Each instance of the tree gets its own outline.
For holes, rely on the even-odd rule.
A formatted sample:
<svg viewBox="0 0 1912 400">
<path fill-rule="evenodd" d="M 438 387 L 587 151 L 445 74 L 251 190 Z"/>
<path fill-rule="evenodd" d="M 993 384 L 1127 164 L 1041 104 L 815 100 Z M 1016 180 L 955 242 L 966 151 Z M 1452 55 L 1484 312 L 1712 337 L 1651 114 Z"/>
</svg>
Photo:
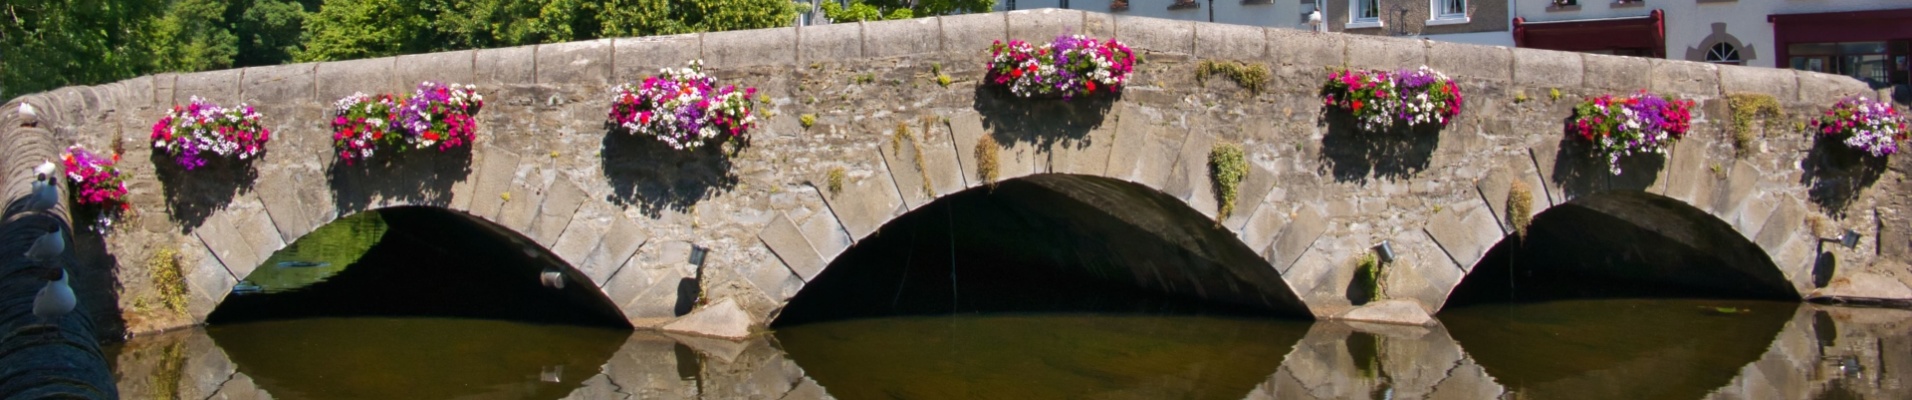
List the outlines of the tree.
<svg viewBox="0 0 1912 400">
<path fill-rule="evenodd" d="M 170 5 L 164 15 L 155 22 L 148 38 L 143 41 L 152 57 L 153 67 L 163 71 L 199 71 L 231 67 L 238 50 L 238 39 L 227 27 L 224 20 L 227 4 L 220 0 L 179 0 Z"/>
<path fill-rule="evenodd" d="M 846 8 L 830 0 L 819 0 L 825 16 L 831 20 L 840 22 L 871 21 L 912 18 L 916 16 L 933 16 L 966 13 L 985 12 L 993 9 L 996 0 L 855 0 Z"/>
<path fill-rule="evenodd" d="M 164 7 L 151 1 L 131 0 L 52 0 L 20 2 L 8 0 L 0 12 L 0 61 L 0 90 L 7 96 L 42 91 L 75 84 L 94 84 L 132 77 L 150 70 L 146 49 L 136 41 Z"/>
<path fill-rule="evenodd" d="M 325 0 L 317 12 L 305 15 L 302 36 L 303 48 L 294 53 L 294 59 L 302 62 L 370 58 L 428 51 L 433 47 L 430 42 L 431 24 L 416 2 L 404 0 Z"/>
<path fill-rule="evenodd" d="M 602 9 L 595 10 L 602 28 L 597 34 L 602 37 L 643 36 L 767 28 L 791 25 L 795 21 L 797 4 L 787 0 L 612 0 L 601 3 Z"/>
<path fill-rule="evenodd" d="M 227 21 L 236 21 L 232 30 L 237 39 L 238 54 L 234 61 L 234 66 L 256 66 L 281 64 L 292 60 L 299 48 L 303 21 L 308 8 L 316 10 L 319 2 L 312 0 L 310 4 L 286 0 L 252 0 L 233 2 L 226 15 Z"/>
</svg>

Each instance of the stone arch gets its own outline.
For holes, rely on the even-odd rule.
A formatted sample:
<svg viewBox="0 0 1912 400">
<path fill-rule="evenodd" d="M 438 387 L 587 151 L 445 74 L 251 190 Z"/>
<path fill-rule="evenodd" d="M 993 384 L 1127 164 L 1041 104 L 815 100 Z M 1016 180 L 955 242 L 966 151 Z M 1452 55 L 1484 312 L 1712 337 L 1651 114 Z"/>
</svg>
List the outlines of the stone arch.
<svg viewBox="0 0 1912 400">
<path fill-rule="evenodd" d="M 1749 265 L 1731 273 L 1740 274 L 1755 286 L 1745 296 L 1799 299 L 1813 289 L 1813 268 L 1818 259 L 1818 239 L 1807 222 L 1812 210 L 1797 189 L 1784 186 L 1786 178 L 1764 173 L 1761 163 L 1707 150 L 1706 142 L 1695 140 L 1679 143 L 1666 156 L 1638 155 L 1622 160 L 1623 172 L 1615 176 L 1604 171 L 1605 164 L 1588 156 L 1580 144 L 1564 139 L 1560 144 L 1531 148 L 1525 154 L 1507 159 L 1475 183 L 1480 205 L 1437 215 L 1429 221 L 1428 234 L 1467 276 L 1473 274 L 1488 254 L 1504 242 L 1515 240 L 1507 201 L 1516 181 L 1531 190 L 1533 201 L 1527 219 L 1534 220 L 1543 214 L 1574 211 L 1623 215 L 1615 219 L 1638 222 L 1659 220 L 1668 225 L 1641 227 L 1687 245 L 1745 246 Z M 1664 275 L 1647 279 L 1676 285 L 1690 282 Z"/>
<path fill-rule="evenodd" d="M 1169 221 L 1159 209 L 1115 215 L 1132 218 L 1162 218 L 1154 221 L 1130 221 L 1132 225 L 1162 227 L 1180 223 L 1157 233 L 1188 246 L 1204 246 L 1221 238 L 1197 238 L 1182 229 L 1190 221 L 1213 227 L 1218 210 L 1207 170 L 1207 155 L 1218 139 L 1206 132 L 1139 122 L 1144 110 L 1124 104 L 1107 121 L 1076 137 L 1053 140 L 1004 140 L 999 155 L 999 182 L 1014 181 L 1036 185 L 1103 211 L 1153 200 L 1168 201 L 1195 220 Z M 776 214 L 757 236 L 794 276 L 790 283 L 758 282 L 761 287 L 784 287 L 777 299 L 779 308 L 853 245 L 876 234 L 889 223 L 936 200 L 963 191 L 990 190 L 974 167 L 977 163 L 976 143 L 985 136 L 1019 134 L 985 128 L 981 114 L 965 111 L 950 114 L 910 143 L 878 146 L 877 170 L 859 177 L 845 176 L 839 190 L 831 191 L 827 176 L 812 178 L 823 207 Z M 1260 286 L 1236 301 L 1296 315 L 1308 315 L 1307 307 L 1282 278 L 1282 271 L 1323 229 L 1317 218 L 1302 220 L 1283 230 L 1287 212 L 1263 201 L 1274 188 L 1275 174 L 1255 165 L 1241 184 L 1237 211 L 1220 222 L 1233 245 L 1252 254 L 1230 254 L 1243 270 L 1233 272 Z M 1166 207 L 1158 201 L 1148 207 Z M 1198 248 L 1197 253 L 1216 251 Z"/>
</svg>

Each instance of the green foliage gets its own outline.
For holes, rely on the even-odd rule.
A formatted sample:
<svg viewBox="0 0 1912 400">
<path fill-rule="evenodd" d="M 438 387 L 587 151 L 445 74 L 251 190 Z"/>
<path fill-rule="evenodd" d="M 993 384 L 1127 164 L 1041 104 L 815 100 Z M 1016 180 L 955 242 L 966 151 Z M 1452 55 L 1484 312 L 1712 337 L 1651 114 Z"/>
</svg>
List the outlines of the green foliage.
<svg viewBox="0 0 1912 400">
<path fill-rule="evenodd" d="M 845 7 L 834 1 L 823 1 L 819 8 L 828 19 L 838 22 L 874 21 L 902 19 L 963 13 L 986 12 L 994 7 L 996 0 L 855 0 Z"/>
<path fill-rule="evenodd" d="M 1515 94 L 1514 102 L 1517 104 L 1523 103 L 1529 101 L 1529 99 L 1524 91 L 1517 90 Z"/>
<path fill-rule="evenodd" d="M 1244 151 L 1241 145 L 1232 143 L 1220 143 L 1213 147 L 1209 156 L 1209 168 L 1210 176 L 1219 201 L 1219 213 L 1216 220 L 1226 220 L 1234 211 L 1238 196 L 1239 185 L 1246 175 L 1248 170 Z"/>
<path fill-rule="evenodd" d="M 1733 140 L 1736 150 L 1735 155 L 1742 158 L 1750 155 L 1757 138 L 1755 133 L 1751 129 L 1752 121 L 1756 118 L 1765 118 L 1768 122 L 1768 129 L 1772 129 L 1772 125 L 1781 123 L 1779 120 L 1783 113 L 1776 99 L 1769 95 L 1748 93 L 1728 94 L 1728 103 L 1732 111 L 1733 127 Z"/>
<path fill-rule="evenodd" d="M 1558 101 L 1562 97 L 1562 93 L 1560 92 L 1558 88 L 1550 88 L 1549 96 L 1551 101 Z"/>
<path fill-rule="evenodd" d="M 296 60 L 302 62 L 352 59 L 389 56 L 407 53 L 427 52 L 433 49 L 428 28 L 431 23 L 414 2 L 402 0 L 326 0 L 317 13 L 307 15 L 302 40 L 306 46 L 294 55 Z"/>
<path fill-rule="evenodd" d="M 978 163 L 977 168 L 978 178 L 992 189 L 997 182 L 1000 162 L 999 158 L 1000 146 L 992 135 L 984 134 L 978 141 L 973 150 Z"/>
<path fill-rule="evenodd" d="M 914 135 L 910 130 L 907 122 L 898 122 L 892 136 L 892 153 L 900 156 L 903 152 L 902 145 L 907 143 L 911 149 L 915 166 L 918 172 L 921 183 L 921 192 L 927 196 L 936 196 L 929 178 L 924 154 Z M 924 124 L 924 130 L 928 133 L 935 116 L 925 116 L 922 120 Z"/>
<path fill-rule="evenodd" d="M 596 37 L 625 37 L 768 28 L 791 25 L 796 17 L 798 4 L 787 0 L 608 0 L 599 4 L 586 6 L 588 13 L 596 15 L 595 22 L 599 27 Z"/>
<path fill-rule="evenodd" d="M 840 194 L 844 186 L 846 177 L 846 173 L 844 167 L 834 167 L 827 172 L 826 179 L 827 190 L 832 194 Z"/>
<path fill-rule="evenodd" d="M 813 114 L 803 114 L 799 116 L 799 121 L 802 127 L 807 129 L 813 126 L 817 117 Z"/>
<path fill-rule="evenodd" d="M 227 20 L 234 21 L 233 32 L 237 39 L 238 54 L 234 60 L 234 66 L 274 65 L 291 61 L 299 48 L 307 6 L 300 1 L 278 0 L 251 0 L 249 6 L 239 7 L 247 2 L 237 2 L 227 9 Z M 302 0 L 309 3 L 315 11 L 319 2 L 314 0 Z"/>
<path fill-rule="evenodd" d="M 1524 240 L 1532 221 L 1533 192 L 1524 181 L 1515 180 L 1511 185 L 1505 207 L 1508 221 L 1515 231 L 1518 238 Z"/>
<path fill-rule="evenodd" d="M 148 0 L 118 0 L 103 4 L 97 1 L 8 1 L 6 7 L 0 7 L 0 17 L 7 21 L 0 25 L 0 60 L 0 96 L 8 97 L 72 85 L 102 83 L 131 77 L 152 71 L 150 57 L 144 54 L 147 48 L 141 41 L 156 18 L 167 8 L 164 3 Z"/>
<path fill-rule="evenodd" d="M 1386 298 L 1384 290 L 1384 266 L 1373 252 L 1364 252 L 1355 262 L 1357 276 L 1362 279 L 1361 285 L 1367 288 L 1370 296 L 1369 302 L 1382 300 Z"/>
<path fill-rule="evenodd" d="M 1260 94 L 1272 75 L 1266 65 L 1258 63 L 1247 64 L 1230 61 L 1223 61 L 1203 60 L 1198 65 L 1197 80 L 1204 84 L 1211 75 L 1219 75 L 1229 79 L 1238 85 L 1254 94 Z"/>
<path fill-rule="evenodd" d="M 187 290 L 184 280 L 178 252 L 171 248 L 161 248 L 154 252 L 146 262 L 152 283 L 160 298 L 160 302 L 169 310 L 177 314 L 184 315 L 187 311 Z"/>
<path fill-rule="evenodd" d="M 271 255 L 245 279 L 268 292 L 273 292 L 305 287 L 328 278 L 339 273 L 358 260 L 384 237 L 389 228 L 377 212 L 361 212 L 334 221 L 318 228 Z M 307 264 L 300 267 L 279 267 L 286 262 Z"/>
<path fill-rule="evenodd" d="M 230 68 L 238 51 L 238 39 L 226 26 L 224 16 L 227 6 L 223 0 L 180 0 L 171 4 L 162 17 L 156 20 L 150 33 L 151 39 L 145 43 L 155 67 L 160 70 L 171 71 L 197 71 Z"/>
</svg>

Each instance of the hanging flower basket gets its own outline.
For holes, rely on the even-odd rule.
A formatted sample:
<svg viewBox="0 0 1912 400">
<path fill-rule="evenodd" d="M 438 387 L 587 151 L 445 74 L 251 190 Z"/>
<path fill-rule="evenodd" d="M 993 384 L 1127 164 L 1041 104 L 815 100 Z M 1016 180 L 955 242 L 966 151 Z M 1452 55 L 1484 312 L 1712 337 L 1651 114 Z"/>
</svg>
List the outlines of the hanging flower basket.
<svg viewBox="0 0 1912 400">
<path fill-rule="evenodd" d="M 1859 96 L 1843 98 L 1820 117 L 1813 120 L 1810 125 L 1826 138 L 1840 141 L 1848 147 L 1874 157 L 1886 157 L 1899 151 L 1899 143 L 1908 140 L 1907 122 L 1905 116 L 1889 104 Z"/>
<path fill-rule="evenodd" d="M 69 184 L 69 194 L 76 205 L 90 209 L 98 214 L 93 229 L 102 233 L 109 228 L 114 217 L 131 208 L 125 198 L 128 193 L 125 183 L 126 176 L 115 167 L 120 155 L 115 154 L 110 157 L 103 157 L 89 151 L 76 144 L 66 149 L 61 157 Z"/>
<path fill-rule="evenodd" d="M 1570 134 L 1591 144 L 1596 152 L 1606 157 L 1611 174 L 1621 174 L 1619 159 L 1632 154 L 1647 153 L 1665 154 L 1667 148 L 1685 135 L 1690 128 L 1692 101 L 1672 99 L 1650 94 L 1643 90 L 1633 95 L 1618 98 L 1608 94 L 1588 99 L 1575 107 L 1575 115 L 1566 128 Z"/>
<path fill-rule="evenodd" d="M 370 158 L 382 149 L 398 152 L 436 148 L 441 152 L 469 146 L 475 138 L 475 115 L 483 106 L 483 97 L 477 93 L 475 85 L 445 84 L 427 81 L 420 83 L 410 97 L 399 97 L 389 94 L 371 95 L 356 93 L 335 102 L 332 122 L 334 146 L 340 158 L 349 164 Z"/>
<path fill-rule="evenodd" d="M 1113 39 L 1105 42 L 1079 35 L 1057 37 L 1053 42 L 1039 47 L 1019 40 L 997 41 L 991 47 L 992 58 L 987 64 L 985 83 L 1005 88 L 1017 97 L 1030 98 L 1062 98 L 1066 100 L 1078 96 L 1119 93 L 1133 70 L 1135 56 L 1129 47 Z"/>
<path fill-rule="evenodd" d="M 1452 80 L 1442 73 L 1422 65 L 1417 69 L 1404 69 L 1396 71 L 1364 70 L 1341 70 L 1332 73 L 1322 88 L 1323 102 L 1327 107 L 1352 115 L 1363 131 L 1380 132 L 1395 127 L 1444 127 L 1461 112 L 1463 101 L 1461 90 Z"/>
<path fill-rule="evenodd" d="M 753 99 L 757 89 L 748 87 L 741 90 L 734 86 L 718 86 L 717 79 L 702 72 L 702 60 L 694 60 L 682 69 L 663 69 L 659 75 L 647 77 L 640 82 L 623 84 L 616 88 L 608 118 L 613 127 L 629 134 L 651 136 L 677 150 L 694 150 L 710 142 L 736 141 L 740 143 L 748 141 L 750 130 L 757 125 L 755 110 L 758 105 Z"/>
<path fill-rule="evenodd" d="M 170 157 L 187 170 L 207 166 L 209 159 L 225 159 L 248 160 L 261 154 L 271 134 L 261 123 L 262 115 L 245 103 L 232 108 L 226 108 L 194 96 L 186 106 L 176 106 L 152 128 L 151 139 L 156 150 Z"/>
</svg>

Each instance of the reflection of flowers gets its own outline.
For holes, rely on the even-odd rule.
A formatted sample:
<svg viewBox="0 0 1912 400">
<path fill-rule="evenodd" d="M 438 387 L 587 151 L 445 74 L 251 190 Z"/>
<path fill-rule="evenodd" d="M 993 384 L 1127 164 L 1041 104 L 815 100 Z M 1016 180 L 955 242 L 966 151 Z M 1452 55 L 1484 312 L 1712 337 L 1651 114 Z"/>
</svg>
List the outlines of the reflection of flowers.
<svg viewBox="0 0 1912 400">
<path fill-rule="evenodd" d="M 1619 158 L 1636 153 L 1655 153 L 1664 154 L 1668 146 L 1682 137 L 1690 129 L 1692 100 L 1670 100 L 1660 96 L 1649 94 L 1643 90 L 1636 94 L 1619 98 L 1609 95 L 1589 99 L 1575 107 L 1575 117 L 1569 123 L 1568 132 L 1593 144 L 1598 152 L 1606 156 L 1611 172 L 1616 175 L 1620 173 Z"/>
<path fill-rule="evenodd" d="M 1838 139 L 1842 138 L 1843 143 L 1852 148 L 1863 151 L 1875 157 L 1886 157 L 1898 151 L 1898 142 L 1908 140 L 1907 121 L 1900 112 L 1885 102 L 1871 100 L 1865 97 L 1847 97 L 1838 102 L 1821 117 L 1812 120 L 1812 126 L 1824 135 Z"/>
<path fill-rule="evenodd" d="M 1099 92 L 1118 93 L 1133 69 L 1135 57 L 1128 47 L 1112 39 L 1105 42 L 1079 35 L 1058 36 L 1052 43 L 1038 47 L 1019 40 L 992 43 L 992 56 L 986 67 L 989 71 L 984 82 L 1005 87 L 1018 97 L 1040 97 L 1059 96 L 1067 100 L 1079 95 L 1091 95 Z"/>
<path fill-rule="evenodd" d="M 73 201 L 80 206 L 95 207 L 99 212 L 99 218 L 95 223 L 94 229 L 102 233 L 111 226 L 112 219 L 121 212 L 130 209 L 130 204 L 124 200 L 128 192 L 125 183 L 125 176 L 115 166 L 120 156 L 116 154 L 107 159 L 89 151 L 78 145 L 73 145 L 65 150 L 61 158 L 69 181 L 70 191 Z"/>
<path fill-rule="evenodd" d="M 1364 130 L 1379 131 L 1397 124 L 1411 126 L 1444 126 L 1460 113 L 1464 98 L 1458 86 L 1444 74 L 1422 65 L 1417 69 L 1405 69 L 1393 72 L 1372 70 L 1343 70 L 1332 73 L 1323 88 L 1324 104 L 1352 114 Z"/>
<path fill-rule="evenodd" d="M 683 69 L 663 69 L 659 75 L 646 77 L 641 83 L 626 83 L 617 88 L 609 115 L 610 122 L 628 133 L 652 136 L 679 150 L 695 149 L 712 139 L 735 140 L 743 141 L 748 139 L 749 130 L 756 125 L 755 112 L 756 102 L 750 98 L 756 95 L 756 88 L 738 89 L 734 86 L 717 86 L 717 79 L 703 73 L 701 60 L 693 60 Z"/>
<path fill-rule="evenodd" d="M 260 124 L 261 115 L 250 106 L 243 103 L 233 108 L 224 108 L 194 95 L 186 106 L 176 106 L 152 128 L 151 138 L 154 147 L 172 157 L 182 166 L 189 170 L 206 165 L 208 156 L 233 157 L 244 160 L 263 152 L 265 143 L 270 139 L 270 132 Z"/>
</svg>

